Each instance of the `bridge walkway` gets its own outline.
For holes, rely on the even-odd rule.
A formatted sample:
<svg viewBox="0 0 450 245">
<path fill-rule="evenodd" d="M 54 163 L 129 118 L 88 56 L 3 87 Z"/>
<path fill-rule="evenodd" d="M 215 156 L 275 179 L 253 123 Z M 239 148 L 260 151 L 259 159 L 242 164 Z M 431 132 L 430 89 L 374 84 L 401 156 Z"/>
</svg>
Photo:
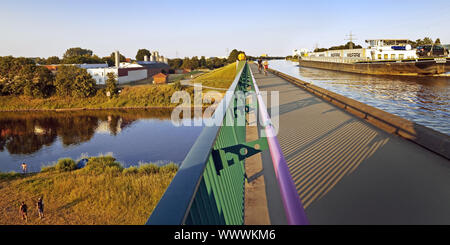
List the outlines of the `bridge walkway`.
<svg viewBox="0 0 450 245">
<path fill-rule="evenodd" d="M 261 91 L 279 91 L 280 100 L 279 115 L 279 131 L 278 138 L 310 223 L 315 224 L 450 224 L 450 161 L 414 143 L 395 135 L 390 134 L 352 115 L 273 74 L 266 76 L 259 74 L 256 65 L 252 63 L 251 68 L 257 83 Z M 270 114 L 270 95 L 267 107 Z M 273 121 L 277 120 L 271 115 Z"/>
</svg>

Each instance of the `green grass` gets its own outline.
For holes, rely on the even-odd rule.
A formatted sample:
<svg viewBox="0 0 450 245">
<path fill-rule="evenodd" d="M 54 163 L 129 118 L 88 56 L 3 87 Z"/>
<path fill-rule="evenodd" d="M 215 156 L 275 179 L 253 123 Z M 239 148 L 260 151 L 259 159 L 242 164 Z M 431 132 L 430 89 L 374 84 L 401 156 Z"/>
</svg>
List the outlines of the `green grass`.
<svg viewBox="0 0 450 245">
<path fill-rule="evenodd" d="M 204 74 L 200 76 L 193 80 L 193 82 L 197 83 L 201 83 L 205 86 L 220 88 L 228 88 L 232 83 L 233 82 L 236 75 L 236 63 L 233 63 L 228 65 L 221 68 L 217 69 L 212 72 Z"/>
<path fill-rule="evenodd" d="M 24 224 L 17 214 L 19 202 L 25 201 L 29 207 L 30 211 L 29 215 L 30 219 L 29 224 L 144 224 L 178 170 L 178 165 L 170 164 L 163 166 L 143 163 L 136 167 L 123 168 L 112 156 L 90 157 L 85 169 L 71 170 L 73 159 L 62 159 L 52 168 L 48 166 L 38 173 L 24 175 L 14 173 L 0 174 L 0 196 L 9 198 L 0 199 L 0 209 L 5 211 L 0 218 L 0 224 Z M 44 198 L 46 219 L 41 220 L 37 218 L 37 214 L 34 210 L 34 204 L 39 196 Z M 64 168 L 59 169 L 58 165 Z"/>
</svg>

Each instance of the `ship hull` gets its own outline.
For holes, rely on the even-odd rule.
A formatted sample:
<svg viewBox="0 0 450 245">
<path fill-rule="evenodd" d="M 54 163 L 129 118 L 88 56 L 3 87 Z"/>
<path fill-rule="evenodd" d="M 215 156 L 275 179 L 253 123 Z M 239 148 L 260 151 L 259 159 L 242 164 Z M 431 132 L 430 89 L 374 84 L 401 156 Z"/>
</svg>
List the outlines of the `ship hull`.
<svg viewBox="0 0 450 245">
<path fill-rule="evenodd" d="M 350 63 L 340 63 L 308 60 L 300 59 L 299 64 L 300 66 L 305 67 L 315 68 L 355 73 L 375 75 L 433 75 L 445 73 L 450 71 L 450 58 L 442 58 L 438 61 L 431 59 L 396 62 L 372 62 Z"/>
</svg>

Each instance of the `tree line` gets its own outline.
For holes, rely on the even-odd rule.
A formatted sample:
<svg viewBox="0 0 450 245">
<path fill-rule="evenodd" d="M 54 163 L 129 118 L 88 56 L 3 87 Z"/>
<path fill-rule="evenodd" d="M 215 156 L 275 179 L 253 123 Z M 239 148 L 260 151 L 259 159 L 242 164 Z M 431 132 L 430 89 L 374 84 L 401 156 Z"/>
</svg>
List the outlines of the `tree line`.
<svg viewBox="0 0 450 245">
<path fill-rule="evenodd" d="M 67 49 L 61 59 L 56 56 L 46 58 L 29 58 L 8 56 L 0 57 L 0 96 L 15 95 L 24 95 L 39 98 L 46 98 L 54 95 L 62 97 L 77 97 L 84 98 L 96 95 L 99 91 L 95 81 L 86 70 L 72 64 L 77 64 L 108 63 L 108 65 L 114 65 L 115 55 L 113 52 L 110 56 L 100 58 L 92 52 L 92 50 L 76 47 Z M 245 52 L 234 49 L 230 54 L 228 58 L 214 58 L 196 57 L 180 59 L 172 59 L 168 61 L 172 69 L 197 69 L 202 68 L 213 69 L 221 67 L 237 60 L 239 54 Z M 112 73 L 107 75 L 106 88 L 101 91 L 110 95 L 111 97 L 117 95 L 117 77 Z M 143 60 L 145 55 L 150 56 L 150 51 L 145 49 L 139 49 L 136 56 L 136 60 Z M 54 74 L 44 66 L 46 64 L 64 64 L 58 67 L 58 71 Z M 120 54 L 120 62 L 125 61 L 125 57 Z"/>
<path fill-rule="evenodd" d="M 65 65 L 58 67 L 58 71 L 55 75 L 45 67 L 36 65 L 33 59 L 21 57 L 17 58 L 10 56 L 0 57 L 0 96 L 13 95 L 24 95 L 39 98 L 46 98 L 55 95 L 62 97 L 79 97 L 84 98 L 93 96 L 97 94 L 98 88 L 95 81 L 90 74 L 86 70 L 73 65 Z M 108 78 L 106 82 L 106 89 L 113 97 L 117 92 L 116 78 L 114 74 L 108 74 Z"/>
<path fill-rule="evenodd" d="M 322 52 L 326 51 L 337 50 L 350 49 L 350 47 L 353 47 L 355 49 L 359 49 L 363 47 L 360 45 L 356 45 L 355 43 L 351 42 L 347 42 L 345 45 L 333 46 L 327 49 L 328 48 L 317 48 L 313 51 L 316 52 Z"/>
<path fill-rule="evenodd" d="M 188 69 L 192 70 L 199 69 L 210 69 L 210 70 L 219 68 L 234 62 L 238 59 L 238 55 L 242 53 L 245 55 L 245 51 L 238 51 L 237 49 L 233 49 L 229 54 L 228 58 L 219 58 L 217 57 L 205 58 L 205 56 L 201 56 L 199 59 L 198 56 L 191 57 L 193 58 L 186 57 L 183 59 L 177 58 L 173 59 L 169 59 L 169 65 L 172 70 L 183 69 Z"/>
<path fill-rule="evenodd" d="M 426 45 L 440 45 L 441 43 L 440 38 L 437 38 L 434 42 L 432 38 L 426 37 L 423 39 L 417 39 L 416 41 L 412 41 L 411 44 L 412 47 L 415 48 L 419 46 Z"/>
<path fill-rule="evenodd" d="M 110 66 L 114 65 L 115 61 L 115 56 L 114 52 L 107 56 L 101 58 L 93 53 L 93 51 L 88 49 L 84 49 L 79 47 L 74 47 L 76 48 L 71 48 L 67 49 L 63 55 L 62 60 L 57 56 L 53 56 L 46 58 L 34 58 L 35 63 L 43 65 L 62 64 L 93 64 L 106 63 Z M 124 55 L 120 55 L 120 62 L 124 62 L 126 59 Z"/>
</svg>

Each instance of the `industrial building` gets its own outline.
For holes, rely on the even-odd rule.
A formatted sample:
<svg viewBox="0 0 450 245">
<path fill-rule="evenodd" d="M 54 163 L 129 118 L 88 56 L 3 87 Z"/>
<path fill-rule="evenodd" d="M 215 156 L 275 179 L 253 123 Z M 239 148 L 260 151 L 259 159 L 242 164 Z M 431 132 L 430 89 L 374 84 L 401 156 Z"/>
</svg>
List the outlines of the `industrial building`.
<svg viewBox="0 0 450 245">
<path fill-rule="evenodd" d="M 128 62 L 120 62 L 120 56 L 119 51 L 115 51 L 115 65 L 109 68 L 107 64 L 72 64 L 79 67 L 87 70 L 87 71 L 98 84 L 105 84 L 106 82 L 108 73 L 114 73 L 120 85 L 121 84 L 142 80 L 153 77 L 155 74 L 162 73 L 169 73 L 170 66 L 168 64 L 168 59 L 163 56 L 160 56 L 156 50 L 150 57 L 145 56 L 143 61 L 138 61 L 135 63 L 131 63 L 129 59 Z M 59 65 L 45 65 L 45 67 L 54 73 L 56 73 Z"/>
</svg>

